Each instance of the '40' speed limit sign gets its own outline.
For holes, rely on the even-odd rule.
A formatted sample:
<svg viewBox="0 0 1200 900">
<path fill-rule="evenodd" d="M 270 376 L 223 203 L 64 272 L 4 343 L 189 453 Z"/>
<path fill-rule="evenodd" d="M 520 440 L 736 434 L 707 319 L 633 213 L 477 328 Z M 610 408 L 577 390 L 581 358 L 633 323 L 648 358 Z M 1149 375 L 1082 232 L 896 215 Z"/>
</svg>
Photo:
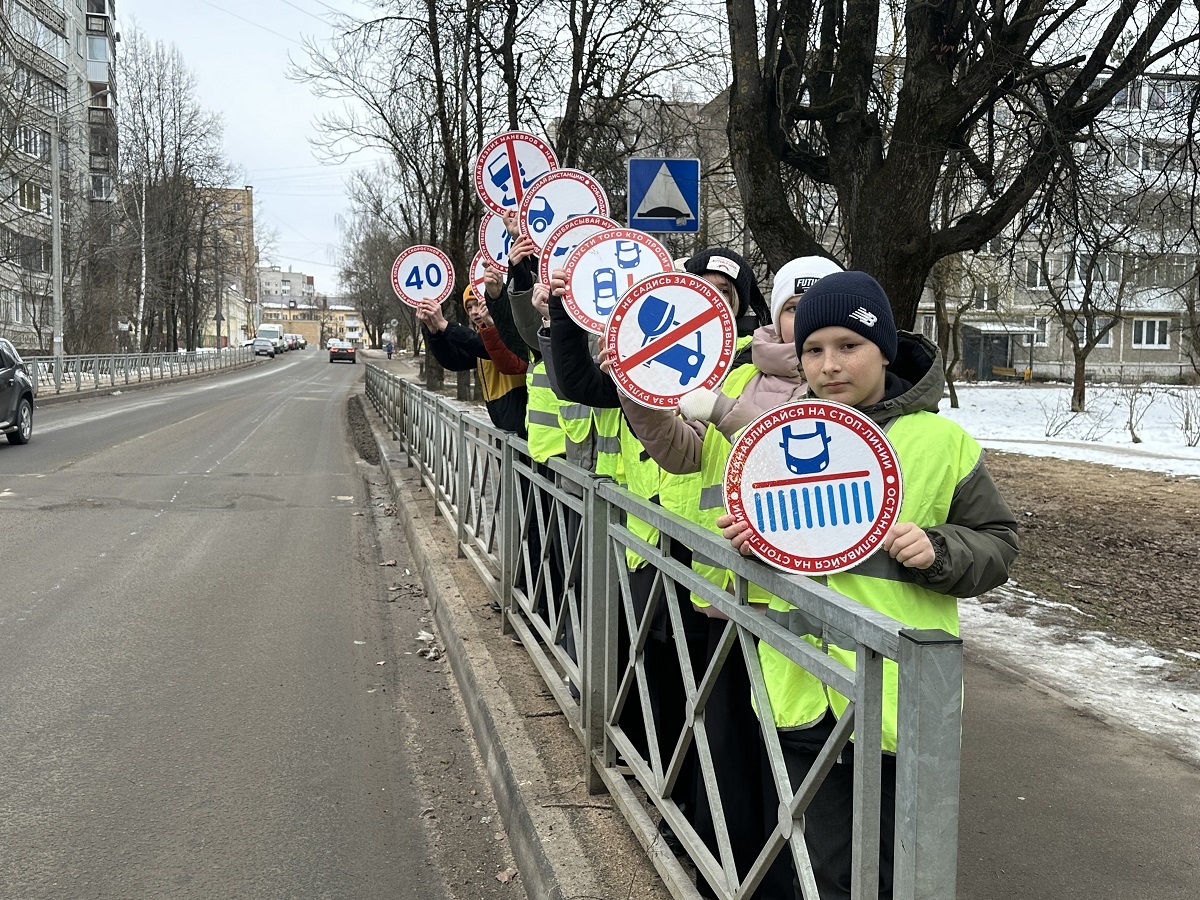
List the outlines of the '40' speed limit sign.
<svg viewBox="0 0 1200 900">
<path fill-rule="evenodd" d="M 393 289 L 400 300 L 409 306 L 416 307 L 427 300 L 439 304 L 450 297 L 453 287 L 453 270 L 449 258 L 441 250 L 429 245 L 415 245 L 403 251 L 394 262 L 391 277 Z"/>
</svg>

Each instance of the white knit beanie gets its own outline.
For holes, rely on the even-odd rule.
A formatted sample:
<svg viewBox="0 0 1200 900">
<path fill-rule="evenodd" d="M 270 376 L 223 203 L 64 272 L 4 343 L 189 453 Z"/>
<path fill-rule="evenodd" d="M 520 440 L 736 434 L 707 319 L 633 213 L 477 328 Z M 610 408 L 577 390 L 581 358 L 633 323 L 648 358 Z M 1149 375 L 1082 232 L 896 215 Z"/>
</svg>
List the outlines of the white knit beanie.
<svg viewBox="0 0 1200 900">
<path fill-rule="evenodd" d="M 842 267 L 826 257 L 808 256 L 792 260 L 782 266 L 775 276 L 771 296 L 771 310 L 772 322 L 778 323 L 780 312 L 785 302 L 792 297 L 800 295 L 819 279 L 827 275 L 843 271 Z"/>
</svg>

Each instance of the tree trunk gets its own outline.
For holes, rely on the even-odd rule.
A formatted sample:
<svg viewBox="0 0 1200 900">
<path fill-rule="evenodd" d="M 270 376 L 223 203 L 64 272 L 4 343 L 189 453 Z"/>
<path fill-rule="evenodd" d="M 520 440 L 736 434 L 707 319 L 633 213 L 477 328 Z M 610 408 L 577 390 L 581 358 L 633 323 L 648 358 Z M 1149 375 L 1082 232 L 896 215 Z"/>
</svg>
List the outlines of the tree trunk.
<svg viewBox="0 0 1200 900">
<path fill-rule="evenodd" d="M 1086 412 L 1086 384 L 1085 377 L 1087 355 L 1077 351 L 1074 355 L 1073 377 L 1071 401 L 1071 412 L 1076 413 Z"/>
</svg>

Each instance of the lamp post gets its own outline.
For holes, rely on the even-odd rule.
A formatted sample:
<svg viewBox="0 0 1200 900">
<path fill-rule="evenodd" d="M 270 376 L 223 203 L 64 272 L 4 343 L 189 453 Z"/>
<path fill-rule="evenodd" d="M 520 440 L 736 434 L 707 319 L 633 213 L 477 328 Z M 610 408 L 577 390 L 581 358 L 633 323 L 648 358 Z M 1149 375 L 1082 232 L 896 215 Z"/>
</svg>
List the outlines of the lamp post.
<svg viewBox="0 0 1200 900">
<path fill-rule="evenodd" d="M 54 377 L 56 393 L 61 390 L 64 330 L 63 309 L 62 235 L 60 149 L 62 123 L 61 115 L 82 104 L 78 102 L 65 106 L 62 110 L 51 115 L 52 129 L 50 144 L 50 158 L 51 176 L 50 180 L 52 231 L 51 245 L 52 267 L 51 278 L 53 313 L 52 353 L 54 361 Z M 93 100 L 111 93 L 108 88 L 90 96 L 81 102 L 88 105 Z"/>
</svg>

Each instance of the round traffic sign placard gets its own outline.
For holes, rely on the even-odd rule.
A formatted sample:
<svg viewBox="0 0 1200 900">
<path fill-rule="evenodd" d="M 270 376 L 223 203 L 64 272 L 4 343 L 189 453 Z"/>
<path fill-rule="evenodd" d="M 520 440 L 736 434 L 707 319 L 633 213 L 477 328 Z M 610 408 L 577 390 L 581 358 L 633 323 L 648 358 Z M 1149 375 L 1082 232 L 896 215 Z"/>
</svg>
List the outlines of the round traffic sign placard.
<svg viewBox="0 0 1200 900">
<path fill-rule="evenodd" d="M 446 254 L 431 245 L 414 245 L 401 252 L 393 264 L 391 277 L 393 289 L 400 300 L 410 306 L 416 307 L 422 302 L 430 300 L 439 304 L 445 301 L 451 294 L 454 278 L 452 265 Z"/>
<path fill-rule="evenodd" d="M 486 144 L 477 158 L 474 175 L 476 189 L 485 206 L 497 213 L 515 210 L 519 207 L 526 191 L 537 179 L 558 166 L 554 152 L 545 141 L 529 133 L 514 131 L 499 135 Z"/>
<path fill-rule="evenodd" d="M 675 409 L 681 396 L 698 388 L 715 389 L 728 373 L 735 355 L 736 324 L 727 301 L 707 282 L 690 273 L 666 272 L 640 281 L 625 293 L 612 313 L 605 336 L 613 377 L 619 389 L 640 405 L 660 409 Z"/>
<path fill-rule="evenodd" d="M 753 421 L 734 444 L 726 468 L 724 486 L 726 509 L 749 524 L 749 545 L 760 558 L 783 570 L 811 575 L 828 575 L 852 568 L 882 547 L 882 540 L 897 518 L 903 498 L 902 478 L 896 455 L 881 429 L 854 408 L 830 401 L 799 401 L 776 408 Z"/>
<path fill-rule="evenodd" d="M 611 314 L 622 295 L 638 282 L 651 276 L 672 271 L 672 261 L 669 253 L 661 243 L 643 232 L 626 228 L 613 228 L 585 237 L 569 256 L 565 265 L 568 283 L 562 299 L 567 314 L 584 329 L 597 334 L 603 332 Z"/>
<path fill-rule="evenodd" d="M 574 169 L 556 169 L 541 177 L 529 187 L 522 199 L 518 215 L 520 234 L 532 239 L 540 252 L 551 232 L 559 225 L 576 216 L 589 215 L 608 216 L 608 199 L 602 187 L 589 173 Z"/>
<path fill-rule="evenodd" d="M 571 254 L 583 240 L 602 231 L 619 228 L 619 224 L 605 216 L 593 215 L 582 215 L 564 221 L 551 232 L 546 240 L 539 258 L 539 279 L 542 283 L 549 284 L 551 271 L 565 266 Z"/>
<path fill-rule="evenodd" d="M 472 261 L 470 271 L 470 285 L 476 297 L 481 298 L 485 297 L 485 280 L 486 272 L 485 265 L 486 259 L 484 253 L 480 252 L 475 255 Z"/>
<path fill-rule="evenodd" d="M 480 250 L 491 263 L 502 275 L 508 272 L 508 253 L 512 242 L 512 238 L 506 227 L 502 216 L 492 212 L 488 212 L 482 218 L 478 234 Z"/>
</svg>

